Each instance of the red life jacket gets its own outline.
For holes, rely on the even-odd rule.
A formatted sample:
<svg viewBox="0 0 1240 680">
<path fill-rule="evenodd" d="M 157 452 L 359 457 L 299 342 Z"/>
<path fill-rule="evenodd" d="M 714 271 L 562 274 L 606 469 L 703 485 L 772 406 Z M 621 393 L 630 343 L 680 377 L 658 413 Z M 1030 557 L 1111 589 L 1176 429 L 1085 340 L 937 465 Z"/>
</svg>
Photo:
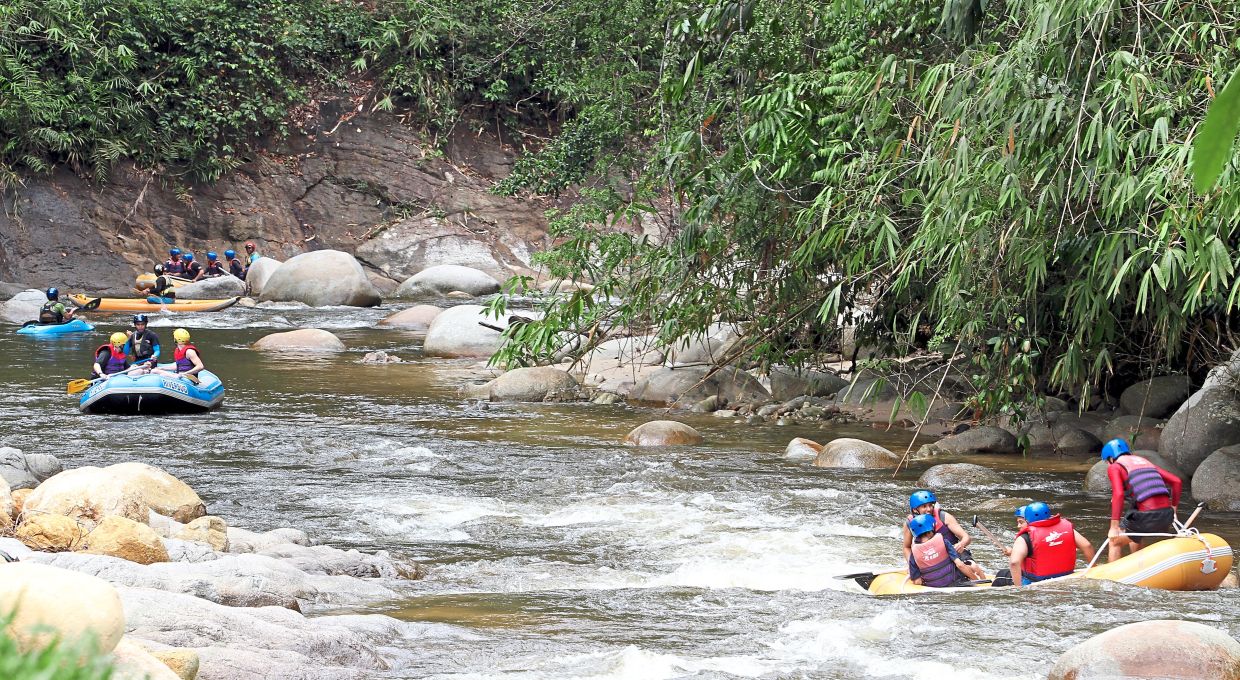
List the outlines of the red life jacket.
<svg viewBox="0 0 1240 680">
<path fill-rule="evenodd" d="M 198 354 L 201 359 L 201 354 L 195 346 L 191 344 L 187 344 L 183 347 L 177 346 L 174 350 L 174 358 L 177 371 L 182 373 L 190 371 L 194 368 L 194 363 L 186 357 L 188 349 L 194 349 Z"/>
<path fill-rule="evenodd" d="M 109 375 L 122 372 L 128 367 L 129 363 L 126 355 L 122 350 L 118 350 L 110 344 L 106 344 L 97 348 L 95 354 L 96 361 L 98 361 L 99 356 L 105 349 L 109 350 L 109 355 L 101 364 L 101 369 L 105 375 Z"/>
<path fill-rule="evenodd" d="M 1050 518 L 1031 523 L 1019 532 L 1018 536 L 1028 534 L 1030 546 L 1029 556 L 1022 563 L 1022 572 L 1033 582 L 1070 574 L 1075 570 L 1076 558 L 1076 550 L 1074 530 L 1072 523 L 1056 514 Z"/>
<path fill-rule="evenodd" d="M 955 546 L 959 540 L 943 520 L 943 512 L 938 503 L 935 503 L 933 514 L 935 520 L 934 531 L 939 534 L 951 545 Z M 912 520 L 914 515 L 910 514 L 906 516 L 906 523 Z"/>
<path fill-rule="evenodd" d="M 1159 468 L 1145 458 L 1131 454 L 1125 454 L 1115 458 L 1114 463 L 1121 465 L 1127 472 L 1127 478 L 1125 484 L 1125 495 L 1135 503 L 1140 503 L 1152 497 L 1162 495 L 1170 496 L 1170 492 L 1159 473 Z"/>
<path fill-rule="evenodd" d="M 941 534 L 936 533 L 931 540 L 921 543 L 914 543 L 911 554 L 915 563 L 922 573 L 923 584 L 930 587 L 949 587 L 959 579 L 959 572 L 948 554 L 947 545 Z"/>
</svg>

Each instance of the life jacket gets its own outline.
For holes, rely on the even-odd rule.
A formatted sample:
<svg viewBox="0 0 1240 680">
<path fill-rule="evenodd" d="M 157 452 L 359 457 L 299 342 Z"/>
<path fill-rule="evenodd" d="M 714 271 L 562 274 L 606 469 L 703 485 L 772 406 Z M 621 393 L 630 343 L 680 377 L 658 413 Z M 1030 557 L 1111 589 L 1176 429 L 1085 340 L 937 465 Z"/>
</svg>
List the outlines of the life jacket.
<svg viewBox="0 0 1240 680">
<path fill-rule="evenodd" d="M 916 564 L 922 573 L 923 585 L 937 588 L 950 586 L 959 580 L 960 574 L 948 552 L 946 543 L 942 535 L 937 533 L 930 540 L 922 543 L 914 543 L 911 554 Z"/>
<path fill-rule="evenodd" d="M 943 518 L 944 512 L 936 502 L 934 509 L 934 513 L 935 522 L 934 531 L 943 537 L 946 542 L 950 545 L 955 546 L 959 540 L 946 523 Z M 914 516 L 910 514 L 906 516 L 906 522 L 912 520 Z"/>
<path fill-rule="evenodd" d="M 104 375 L 109 375 L 122 372 L 127 369 L 130 365 L 126 354 L 122 351 L 118 351 L 110 344 L 106 344 L 99 347 L 95 353 L 96 362 L 99 363 Z M 107 349 L 107 357 L 102 361 L 99 360 L 101 354 Z"/>
<path fill-rule="evenodd" d="M 250 265 L 254 264 L 261 256 L 256 252 L 248 255 L 247 258 Z"/>
<path fill-rule="evenodd" d="M 1127 472 L 1127 478 L 1125 482 L 1125 494 L 1134 504 L 1142 502 L 1154 496 L 1163 495 L 1170 496 L 1170 492 L 1159 473 L 1159 468 L 1145 458 L 1131 454 L 1125 454 L 1115 458 L 1114 463 L 1121 465 Z"/>
<path fill-rule="evenodd" d="M 154 354 L 154 348 L 159 345 L 158 337 L 148 329 L 141 331 L 135 331 L 130 338 L 131 347 L 136 361 L 142 361 L 151 358 Z"/>
<path fill-rule="evenodd" d="M 175 298 L 175 288 L 170 280 L 165 276 L 160 276 L 156 278 L 153 290 L 156 297 Z"/>
<path fill-rule="evenodd" d="M 1074 527 L 1072 523 L 1057 514 L 1047 519 L 1030 523 L 1018 533 L 1018 537 L 1027 534 L 1030 546 L 1029 556 L 1022 563 L 1022 572 L 1032 581 L 1039 581 L 1069 574 L 1075 570 L 1076 558 L 1076 549 Z"/>
<path fill-rule="evenodd" d="M 216 261 L 217 262 L 208 262 L 203 273 L 203 277 L 216 277 L 223 276 L 225 273 L 220 262 Z"/>
<path fill-rule="evenodd" d="M 164 270 L 166 274 L 183 274 L 185 271 L 185 263 L 179 259 L 175 260 L 169 259 L 164 264 Z"/>
<path fill-rule="evenodd" d="M 245 274 L 245 268 L 239 259 L 235 257 L 229 260 L 230 274 L 238 278 L 244 278 Z"/>
<path fill-rule="evenodd" d="M 193 349 L 198 353 L 198 349 L 192 344 L 188 344 L 183 347 L 178 346 L 174 351 L 174 358 L 177 371 L 182 373 L 190 371 L 194 368 L 194 363 L 186 356 L 188 349 Z M 200 351 L 198 356 L 201 358 Z"/>
<path fill-rule="evenodd" d="M 48 301 L 41 309 L 39 315 L 39 323 L 44 325 L 51 324 L 59 324 L 64 322 L 63 313 L 52 308 L 60 302 L 56 301 Z"/>
<path fill-rule="evenodd" d="M 191 279 L 196 278 L 198 274 L 202 269 L 202 266 L 197 261 L 193 261 L 188 266 L 184 268 L 184 275 Z"/>
</svg>

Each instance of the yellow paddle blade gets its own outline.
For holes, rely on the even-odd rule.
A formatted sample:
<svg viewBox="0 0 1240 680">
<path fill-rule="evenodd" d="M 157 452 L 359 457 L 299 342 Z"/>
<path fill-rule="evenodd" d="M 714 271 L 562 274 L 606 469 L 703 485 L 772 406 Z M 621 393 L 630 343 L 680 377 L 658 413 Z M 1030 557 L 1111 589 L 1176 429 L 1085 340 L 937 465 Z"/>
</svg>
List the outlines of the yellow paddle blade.
<svg viewBox="0 0 1240 680">
<path fill-rule="evenodd" d="M 69 382 L 67 386 L 67 394 L 77 394 L 87 389 L 95 380 L 83 379 L 76 379 Z"/>
</svg>

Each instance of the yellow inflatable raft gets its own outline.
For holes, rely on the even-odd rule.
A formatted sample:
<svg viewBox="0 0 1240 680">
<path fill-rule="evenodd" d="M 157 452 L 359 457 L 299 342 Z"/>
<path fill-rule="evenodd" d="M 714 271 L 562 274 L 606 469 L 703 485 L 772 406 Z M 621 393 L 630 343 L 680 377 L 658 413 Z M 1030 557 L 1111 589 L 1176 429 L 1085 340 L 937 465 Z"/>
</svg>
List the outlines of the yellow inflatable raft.
<svg viewBox="0 0 1240 680">
<path fill-rule="evenodd" d="M 1062 584 L 1075 579 L 1094 579 L 1115 581 L 1127 584 L 1174 591 L 1215 590 L 1233 567 L 1233 550 L 1225 540 L 1215 534 L 1195 534 L 1165 539 L 1111 563 L 1097 565 L 1060 578 L 1040 582 L 1037 586 L 1048 583 Z M 989 583 L 963 587 L 933 588 L 914 584 L 908 580 L 906 569 L 857 576 L 856 581 L 872 595 L 892 595 L 934 592 L 967 592 L 989 587 Z"/>
</svg>

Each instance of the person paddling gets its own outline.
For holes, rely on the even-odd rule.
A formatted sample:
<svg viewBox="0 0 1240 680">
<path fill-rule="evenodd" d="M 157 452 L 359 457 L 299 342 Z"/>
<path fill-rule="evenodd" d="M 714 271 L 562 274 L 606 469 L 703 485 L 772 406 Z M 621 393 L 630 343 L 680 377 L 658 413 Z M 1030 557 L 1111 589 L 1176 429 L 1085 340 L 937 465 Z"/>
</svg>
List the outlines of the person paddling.
<svg viewBox="0 0 1240 680">
<path fill-rule="evenodd" d="M 127 371 L 132 365 L 129 358 L 124 349 L 129 338 L 122 332 L 115 332 L 110 337 L 109 343 L 101 346 L 95 351 L 92 377 L 101 378 Z"/>
<path fill-rule="evenodd" d="M 906 517 L 906 522 L 917 516 L 925 515 L 931 518 L 934 523 L 934 530 L 942 535 L 945 541 L 952 546 L 955 552 L 959 554 L 966 567 L 966 574 L 969 578 L 984 579 L 984 572 L 974 562 L 972 554 L 968 549 L 972 539 L 953 515 L 941 509 L 934 493 L 928 490 L 919 490 L 910 495 L 909 502 L 911 514 Z M 904 555 L 907 560 L 911 554 L 915 538 L 906 523 L 903 529 L 903 542 Z"/>
<path fill-rule="evenodd" d="M 1090 542 L 1076 530 L 1071 522 L 1052 512 L 1045 502 L 1034 502 L 1024 508 L 1023 519 L 1029 523 L 1019 532 L 1011 549 L 1010 566 L 1013 585 L 1018 587 L 1071 574 L 1075 570 L 1077 549 L 1082 552 L 1087 563 L 1093 560 L 1094 550 Z"/>
<path fill-rule="evenodd" d="M 44 292 L 47 300 L 40 310 L 38 323 L 42 325 L 62 324 L 71 321 L 74 317 L 74 308 L 67 306 L 59 300 L 59 292 L 57 288 L 51 287 Z"/>
<path fill-rule="evenodd" d="M 161 349 L 159 339 L 156 334 L 147 328 L 148 318 L 146 314 L 137 314 L 132 318 L 133 330 L 128 333 L 128 338 L 123 350 L 134 357 L 133 364 L 147 370 L 155 368 Z"/>
<path fill-rule="evenodd" d="M 1129 537 L 1126 533 L 1173 533 L 1175 514 L 1182 493 L 1182 482 L 1179 477 L 1155 465 L 1145 458 L 1131 453 L 1127 441 L 1114 438 L 1103 445 L 1100 458 L 1108 462 L 1107 472 L 1112 491 L 1108 558 L 1112 563 L 1120 558 L 1125 544 L 1133 553 L 1161 537 Z M 1129 507 L 1127 513 L 1121 516 L 1127 499 Z"/>
<path fill-rule="evenodd" d="M 173 338 L 176 344 L 174 352 L 175 372 L 167 371 L 163 369 L 157 369 L 153 372 L 162 375 L 184 378 L 196 384 L 199 380 L 197 374 L 205 368 L 198 351 L 196 347 L 190 343 L 190 333 L 185 328 L 176 328 L 173 333 Z"/>
<path fill-rule="evenodd" d="M 180 248 L 172 248 L 169 252 L 169 259 L 163 265 L 164 270 L 170 275 L 182 275 L 185 271 L 185 262 L 182 260 Z"/>
<path fill-rule="evenodd" d="M 1024 518 L 1024 511 L 1029 506 L 1021 506 L 1014 511 L 1016 525 L 1016 529 L 1018 534 L 1025 529 L 1028 523 Z M 1003 549 L 1004 555 L 1010 557 L 1012 553 L 1012 549 L 1009 547 Z"/>
<path fill-rule="evenodd" d="M 910 580 L 915 584 L 935 588 L 939 588 L 968 585 L 973 568 L 962 560 L 956 550 L 936 528 L 936 519 L 930 514 L 919 514 L 911 518 L 906 525 L 910 533 L 914 537 L 908 560 L 908 572 Z"/>
<path fill-rule="evenodd" d="M 236 255 L 235 251 L 228 248 L 225 252 L 225 257 L 228 262 L 230 274 L 235 277 L 244 280 L 246 274 L 247 268 Z"/>
<path fill-rule="evenodd" d="M 151 292 L 154 297 L 159 298 L 159 302 L 166 303 L 175 302 L 175 287 L 167 273 L 166 266 L 157 263 L 153 268 L 156 278 Z"/>
</svg>

